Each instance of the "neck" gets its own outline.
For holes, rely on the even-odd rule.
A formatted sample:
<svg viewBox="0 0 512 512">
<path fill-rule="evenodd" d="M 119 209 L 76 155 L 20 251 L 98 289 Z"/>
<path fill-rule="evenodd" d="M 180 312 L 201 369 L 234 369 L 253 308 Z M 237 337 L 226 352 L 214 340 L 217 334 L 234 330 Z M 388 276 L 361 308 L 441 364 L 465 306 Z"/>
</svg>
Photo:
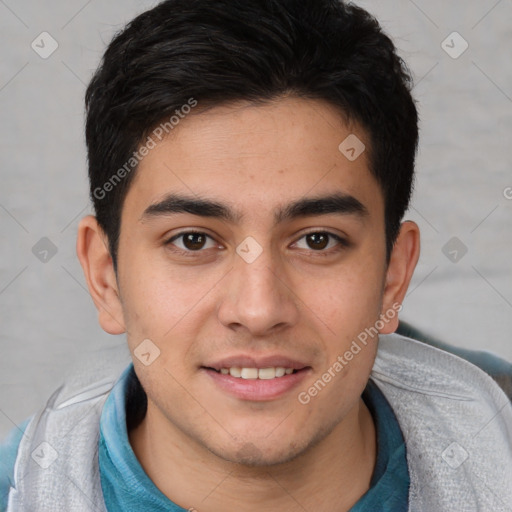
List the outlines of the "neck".
<svg viewBox="0 0 512 512">
<path fill-rule="evenodd" d="M 236 510 L 247 512 L 266 510 L 296 511 L 305 509 L 321 512 L 347 512 L 368 489 L 376 460 L 376 434 L 372 417 L 362 399 L 345 419 L 337 425 L 331 433 L 321 441 L 296 458 L 283 464 L 264 467 L 249 467 L 223 460 L 196 443 L 180 430 L 170 427 L 167 419 L 163 418 L 157 407 L 149 399 L 147 413 L 140 425 L 129 433 L 130 442 L 136 456 L 149 477 L 165 496 L 185 509 L 213 512 Z"/>
</svg>

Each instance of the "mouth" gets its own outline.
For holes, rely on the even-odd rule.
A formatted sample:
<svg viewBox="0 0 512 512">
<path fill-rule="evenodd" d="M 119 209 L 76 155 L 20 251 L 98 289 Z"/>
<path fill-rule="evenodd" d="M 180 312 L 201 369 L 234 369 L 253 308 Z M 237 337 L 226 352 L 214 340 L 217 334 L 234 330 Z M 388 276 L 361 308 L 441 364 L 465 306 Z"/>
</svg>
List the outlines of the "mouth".
<svg viewBox="0 0 512 512">
<path fill-rule="evenodd" d="M 286 375 L 290 375 L 299 371 L 293 368 L 277 367 L 258 368 L 254 367 L 238 367 L 234 366 L 229 368 L 222 368 L 219 370 L 212 368 L 205 368 L 214 371 L 223 375 L 230 375 L 231 377 L 249 380 L 269 380 L 277 378 L 281 378 Z"/>
<path fill-rule="evenodd" d="M 296 361 L 286 360 L 281 359 L 272 365 L 270 361 L 257 361 L 245 359 L 234 362 L 228 360 L 207 366 L 203 366 L 199 369 L 207 374 L 217 389 L 233 397 L 246 401 L 269 401 L 283 397 L 302 382 L 312 370 L 311 366 L 308 366 Z"/>
</svg>

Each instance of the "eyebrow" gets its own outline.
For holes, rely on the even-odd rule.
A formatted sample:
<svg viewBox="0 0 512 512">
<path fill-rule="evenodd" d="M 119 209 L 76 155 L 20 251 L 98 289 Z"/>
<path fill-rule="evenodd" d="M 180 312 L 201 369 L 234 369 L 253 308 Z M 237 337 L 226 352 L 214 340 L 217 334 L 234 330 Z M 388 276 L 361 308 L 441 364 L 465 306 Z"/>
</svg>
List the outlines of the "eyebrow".
<svg viewBox="0 0 512 512">
<path fill-rule="evenodd" d="M 300 199 L 276 210 L 274 214 L 274 223 L 278 224 L 298 218 L 331 214 L 350 215 L 363 219 L 369 215 L 368 209 L 357 199 L 351 195 L 342 193 L 336 193 L 324 196 Z M 159 217 L 182 213 L 187 213 L 198 216 L 213 218 L 226 221 L 234 224 L 240 222 L 245 215 L 234 210 L 227 205 L 213 200 L 176 194 L 169 194 L 162 200 L 147 207 L 139 220 L 144 221 Z"/>
</svg>

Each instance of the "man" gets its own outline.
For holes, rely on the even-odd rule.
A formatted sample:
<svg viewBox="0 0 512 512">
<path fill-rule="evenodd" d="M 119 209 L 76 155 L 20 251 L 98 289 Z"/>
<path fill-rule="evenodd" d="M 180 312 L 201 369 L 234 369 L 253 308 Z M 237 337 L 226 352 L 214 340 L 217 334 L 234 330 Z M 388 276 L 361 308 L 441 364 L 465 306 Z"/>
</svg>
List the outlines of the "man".
<svg viewBox="0 0 512 512">
<path fill-rule="evenodd" d="M 487 373 L 461 358 L 394 333 L 402 303 L 419 255 L 419 230 L 413 222 L 402 222 L 410 198 L 418 134 L 416 109 L 410 93 L 409 76 L 391 41 L 365 10 L 334 0 L 262 0 L 254 1 L 168 0 L 136 18 L 111 42 L 86 94 L 90 190 L 96 215 L 81 220 L 76 249 L 104 331 L 126 335 L 133 361 L 119 377 L 100 372 L 68 383 L 54 394 L 45 408 L 22 426 L 26 435 L 11 442 L 12 471 L 7 510 L 189 510 L 378 511 L 510 510 L 512 506 L 512 413 L 509 399 Z"/>
</svg>

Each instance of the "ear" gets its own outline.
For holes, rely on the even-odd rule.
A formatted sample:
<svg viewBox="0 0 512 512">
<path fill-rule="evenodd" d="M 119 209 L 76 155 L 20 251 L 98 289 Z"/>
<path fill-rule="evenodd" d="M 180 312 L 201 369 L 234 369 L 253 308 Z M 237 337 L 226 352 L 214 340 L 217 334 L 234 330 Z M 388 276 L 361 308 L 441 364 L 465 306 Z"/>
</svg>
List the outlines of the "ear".
<svg viewBox="0 0 512 512">
<path fill-rule="evenodd" d="M 398 327 L 398 314 L 394 315 L 392 319 L 385 313 L 393 310 L 398 313 L 398 307 L 403 302 L 420 254 L 420 233 L 417 224 L 411 221 L 406 221 L 401 225 L 401 229 L 393 248 L 387 270 L 383 298 L 382 312 L 381 313 L 386 320 L 384 328 L 380 330 L 380 334 L 389 334 L 394 332 Z"/>
<path fill-rule="evenodd" d="M 121 334 L 126 331 L 117 280 L 109 250 L 106 236 L 94 216 L 87 216 L 79 223 L 76 251 L 86 279 L 89 291 L 98 311 L 99 324 L 108 334 Z"/>
</svg>

